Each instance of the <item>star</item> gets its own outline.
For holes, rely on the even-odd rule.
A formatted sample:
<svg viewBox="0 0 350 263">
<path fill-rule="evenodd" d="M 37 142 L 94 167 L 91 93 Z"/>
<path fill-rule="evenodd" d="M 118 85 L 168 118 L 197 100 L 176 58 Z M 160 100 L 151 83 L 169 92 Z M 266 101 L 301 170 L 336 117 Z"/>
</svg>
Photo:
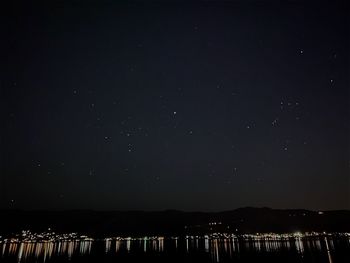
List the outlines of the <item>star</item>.
<svg viewBox="0 0 350 263">
<path fill-rule="evenodd" d="M 128 152 L 131 152 L 132 150 L 132 144 L 128 144 Z"/>
<path fill-rule="evenodd" d="M 278 118 L 276 118 L 272 121 L 272 125 L 275 126 L 277 124 L 278 120 Z"/>
</svg>

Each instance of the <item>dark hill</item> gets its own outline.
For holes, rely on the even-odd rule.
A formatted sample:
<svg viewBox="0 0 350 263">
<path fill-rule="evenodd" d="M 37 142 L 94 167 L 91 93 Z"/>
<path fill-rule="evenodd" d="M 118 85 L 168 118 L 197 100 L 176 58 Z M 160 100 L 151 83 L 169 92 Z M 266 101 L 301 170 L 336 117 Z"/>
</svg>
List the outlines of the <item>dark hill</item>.
<svg viewBox="0 0 350 263">
<path fill-rule="evenodd" d="M 215 232 L 251 233 L 260 232 L 286 232 L 305 231 L 350 232 L 350 211 L 346 210 L 317 212 L 308 210 L 284 210 L 265 208 L 251 208 L 247 207 L 230 211 L 216 212 L 186 212 L 171 210 L 154 212 L 132 211 L 97 211 L 81 210 L 59 211 L 36 211 L 4 210 L 0 211 L 1 222 L 0 227 L 0 235 L 6 235 L 26 229 L 37 231 L 43 231 L 50 228 L 58 232 L 74 232 L 85 233 L 94 236 L 135 235 L 148 235 L 157 234 L 168 235 L 201 234 Z"/>
</svg>

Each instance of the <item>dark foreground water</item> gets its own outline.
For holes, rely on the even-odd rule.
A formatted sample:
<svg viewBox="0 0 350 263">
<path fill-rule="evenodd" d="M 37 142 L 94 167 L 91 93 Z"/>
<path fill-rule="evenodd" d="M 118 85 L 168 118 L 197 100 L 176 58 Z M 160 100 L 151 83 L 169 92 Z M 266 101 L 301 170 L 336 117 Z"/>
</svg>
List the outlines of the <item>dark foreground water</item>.
<svg viewBox="0 0 350 263">
<path fill-rule="evenodd" d="M 350 237 L 308 237 L 283 239 L 263 238 L 256 239 L 234 238 L 210 238 L 206 237 L 168 238 L 157 237 L 155 238 L 143 238 L 135 239 L 127 238 L 120 240 L 113 239 L 101 240 L 91 240 L 31 242 L 4 242 L 0 243 L 1 262 L 70 262 L 74 263 L 81 262 L 350 262 Z"/>
</svg>

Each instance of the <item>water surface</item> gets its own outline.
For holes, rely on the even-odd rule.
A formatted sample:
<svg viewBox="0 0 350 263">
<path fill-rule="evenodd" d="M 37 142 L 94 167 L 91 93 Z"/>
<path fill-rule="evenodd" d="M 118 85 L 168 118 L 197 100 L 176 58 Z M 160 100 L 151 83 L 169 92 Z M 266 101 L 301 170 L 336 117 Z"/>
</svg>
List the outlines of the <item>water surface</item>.
<svg viewBox="0 0 350 263">
<path fill-rule="evenodd" d="M 179 238 L 149 237 L 137 238 L 123 238 L 92 240 L 48 241 L 20 241 L 16 242 L 4 241 L 0 243 L 1 262 L 26 262 L 30 263 L 57 262 L 138 262 L 142 261 L 153 262 L 332 262 L 350 262 L 350 237 L 331 237 L 327 236 L 319 237 L 268 238 L 262 237 L 257 238 L 231 237 L 225 238 L 202 237 L 194 236 Z"/>
</svg>

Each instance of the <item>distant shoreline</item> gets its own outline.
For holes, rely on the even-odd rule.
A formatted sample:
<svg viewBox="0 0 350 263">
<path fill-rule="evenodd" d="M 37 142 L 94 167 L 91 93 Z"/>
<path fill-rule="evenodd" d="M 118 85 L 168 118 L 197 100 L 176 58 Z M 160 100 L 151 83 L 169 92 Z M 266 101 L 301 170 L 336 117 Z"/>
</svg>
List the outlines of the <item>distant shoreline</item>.
<svg viewBox="0 0 350 263">
<path fill-rule="evenodd" d="M 217 232 L 228 232 L 237 234 L 268 233 L 323 232 L 350 232 L 350 210 L 326 211 L 314 211 L 299 209 L 286 209 L 254 208 L 248 207 L 222 212 L 185 212 L 172 210 L 148 212 L 142 211 L 101 211 L 81 210 L 59 211 L 33 211 L 11 210 L 0 210 L 0 216 L 2 223 L 0 227 L 0 235 L 16 233 L 26 229 L 30 229 L 35 232 L 43 232 L 50 228 L 62 233 L 78 232 L 94 236 L 101 236 L 112 235 L 116 236 L 151 235 L 200 235 Z"/>
</svg>

